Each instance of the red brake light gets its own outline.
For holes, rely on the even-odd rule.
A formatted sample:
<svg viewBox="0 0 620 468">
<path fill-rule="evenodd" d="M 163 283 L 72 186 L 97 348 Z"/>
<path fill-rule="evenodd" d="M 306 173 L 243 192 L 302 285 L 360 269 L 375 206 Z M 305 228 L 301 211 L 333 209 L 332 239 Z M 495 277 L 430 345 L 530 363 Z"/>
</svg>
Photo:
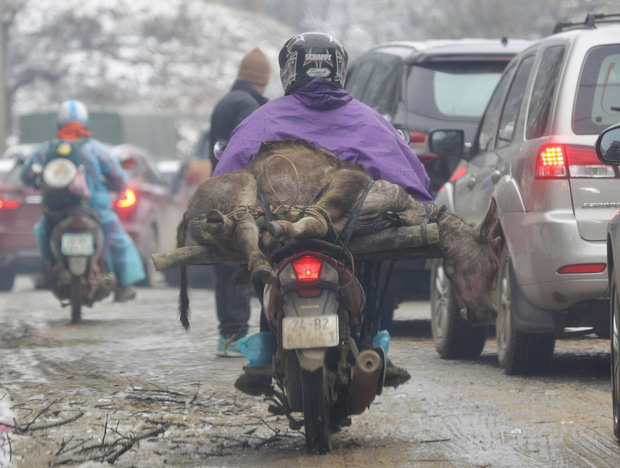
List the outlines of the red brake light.
<svg viewBox="0 0 620 468">
<path fill-rule="evenodd" d="M 467 170 L 465 166 L 459 166 L 450 178 L 449 180 L 450 182 L 454 182 L 458 179 L 464 176 Z"/>
<path fill-rule="evenodd" d="M 588 264 L 568 265 L 560 268 L 558 271 L 559 274 L 582 273 L 599 273 L 604 271 L 606 267 L 606 263 L 597 263 L 595 264 Z"/>
<path fill-rule="evenodd" d="M 124 168 L 122 169 L 128 170 L 130 169 L 137 164 L 137 163 L 136 159 L 132 158 L 129 158 L 127 159 L 121 163 L 121 166 Z"/>
<path fill-rule="evenodd" d="M 567 146 L 568 157 L 569 175 L 572 178 L 615 178 L 615 172 L 613 167 L 601 163 L 597 156 L 594 148 L 585 146 Z"/>
<path fill-rule="evenodd" d="M 567 167 L 565 155 L 566 151 L 564 145 L 559 145 L 546 145 L 541 148 L 538 155 L 536 165 L 536 178 L 566 178 L 567 174 Z"/>
<path fill-rule="evenodd" d="M 413 132 L 413 131 L 409 133 L 410 137 L 410 143 L 423 144 L 425 144 L 427 140 L 427 136 L 425 133 L 417 132 Z"/>
<path fill-rule="evenodd" d="M 318 281 L 320 274 L 323 262 L 321 259 L 311 256 L 304 256 L 292 262 L 297 278 L 299 282 L 307 282 Z"/>
<path fill-rule="evenodd" d="M 137 199 L 136 194 L 133 189 L 126 189 L 116 201 L 116 206 L 119 208 L 127 208 L 132 206 L 136 203 Z"/>
<path fill-rule="evenodd" d="M 18 200 L 6 200 L 0 199 L 0 209 L 16 209 L 20 207 L 22 203 Z"/>
<path fill-rule="evenodd" d="M 440 158 L 440 155 L 432 153 L 422 153 L 420 154 L 416 153 L 418 159 L 424 164 L 422 165 L 426 165 Z"/>
<path fill-rule="evenodd" d="M 551 178 L 612 178 L 616 176 L 613 167 L 601 164 L 596 155 L 594 148 L 586 146 L 582 146 L 558 144 L 549 144 L 543 146 L 539 152 L 536 164 L 536 178 L 542 179 Z"/>
</svg>

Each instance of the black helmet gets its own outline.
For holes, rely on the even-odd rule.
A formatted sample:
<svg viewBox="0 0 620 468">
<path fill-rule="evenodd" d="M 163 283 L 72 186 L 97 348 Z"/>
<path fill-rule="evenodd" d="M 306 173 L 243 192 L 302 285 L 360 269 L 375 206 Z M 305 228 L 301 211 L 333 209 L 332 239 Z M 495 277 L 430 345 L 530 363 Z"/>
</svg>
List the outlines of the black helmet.
<svg viewBox="0 0 620 468">
<path fill-rule="evenodd" d="M 348 57 L 346 50 L 337 39 L 330 35 L 316 32 L 309 32 L 297 35 L 288 40 L 280 51 L 279 56 L 280 75 L 285 94 L 289 94 L 293 90 L 317 77 L 324 78 L 343 88 L 345 82 Z"/>
</svg>

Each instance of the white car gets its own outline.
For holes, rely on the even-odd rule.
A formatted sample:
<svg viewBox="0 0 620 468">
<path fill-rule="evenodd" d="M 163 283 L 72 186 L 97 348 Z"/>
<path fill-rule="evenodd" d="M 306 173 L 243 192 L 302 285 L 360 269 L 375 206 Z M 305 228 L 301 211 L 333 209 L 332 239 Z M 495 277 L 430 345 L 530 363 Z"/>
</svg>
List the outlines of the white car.
<svg viewBox="0 0 620 468">
<path fill-rule="evenodd" d="M 534 43 L 516 56 L 503 73 L 484 113 L 471 152 L 453 173 L 436 198 L 436 203 L 469 222 L 476 223 L 484 217 L 492 198 L 497 202 L 504 242 L 496 284 L 495 302 L 498 312 L 496 328 L 498 362 L 507 374 L 530 374 L 544 371 L 551 361 L 556 337 L 565 336 L 568 328 L 586 328 L 603 338 L 609 334 L 606 228 L 608 220 L 620 209 L 620 174 L 615 167 L 600 164 L 593 146 L 600 132 L 620 120 L 620 28 L 618 15 L 590 15 L 583 23 L 560 26 L 561 30 Z M 443 358 L 476 358 L 486 342 L 484 330 L 473 328 L 462 320 L 440 262 L 433 262 L 431 287 L 432 330 L 436 348 Z M 444 128 L 428 134 L 432 147 L 462 147 L 462 130 Z"/>
</svg>

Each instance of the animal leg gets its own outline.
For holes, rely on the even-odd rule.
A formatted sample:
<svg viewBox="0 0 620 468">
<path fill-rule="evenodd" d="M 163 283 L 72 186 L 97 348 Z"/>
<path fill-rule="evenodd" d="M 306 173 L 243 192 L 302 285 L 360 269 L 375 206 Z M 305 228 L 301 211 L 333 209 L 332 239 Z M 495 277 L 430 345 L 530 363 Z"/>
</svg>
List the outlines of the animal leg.
<svg viewBox="0 0 620 468">
<path fill-rule="evenodd" d="M 330 186 L 316 203 L 308 207 L 307 212 L 312 213 L 293 223 L 286 221 L 277 221 L 280 227 L 270 224 L 268 229 L 272 236 L 283 239 L 304 238 L 323 238 L 329 233 L 330 223 L 335 224 L 350 211 L 367 185 L 370 179 L 368 175 L 360 171 L 344 169 L 336 172 L 330 181 Z M 321 221 L 315 216 L 321 216 Z"/>
<path fill-rule="evenodd" d="M 275 274 L 269 263 L 259 247 L 259 231 L 253 219 L 240 221 L 235 230 L 235 243 L 246 255 L 248 259 L 248 268 L 254 278 L 260 280 L 265 283 L 270 283 L 275 281 Z"/>
</svg>

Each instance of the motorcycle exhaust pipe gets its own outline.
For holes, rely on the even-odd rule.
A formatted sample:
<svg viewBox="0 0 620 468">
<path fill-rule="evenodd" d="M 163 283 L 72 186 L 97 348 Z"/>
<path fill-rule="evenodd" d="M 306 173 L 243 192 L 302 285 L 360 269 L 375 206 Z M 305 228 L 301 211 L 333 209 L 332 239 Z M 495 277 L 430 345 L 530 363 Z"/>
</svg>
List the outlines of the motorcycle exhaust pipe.
<svg viewBox="0 0 620 468">
<path fill-rule="evenodd" d="M 352 370 L 351 386 L 349 393 L 349 406 L 352 414 L 360 414 L 368 408 L 376 396 L 381 374 L 383 364 L 380 354 L 373 350 L 365 350 L 358 354 L 355 365 Z"/>
</svg>

